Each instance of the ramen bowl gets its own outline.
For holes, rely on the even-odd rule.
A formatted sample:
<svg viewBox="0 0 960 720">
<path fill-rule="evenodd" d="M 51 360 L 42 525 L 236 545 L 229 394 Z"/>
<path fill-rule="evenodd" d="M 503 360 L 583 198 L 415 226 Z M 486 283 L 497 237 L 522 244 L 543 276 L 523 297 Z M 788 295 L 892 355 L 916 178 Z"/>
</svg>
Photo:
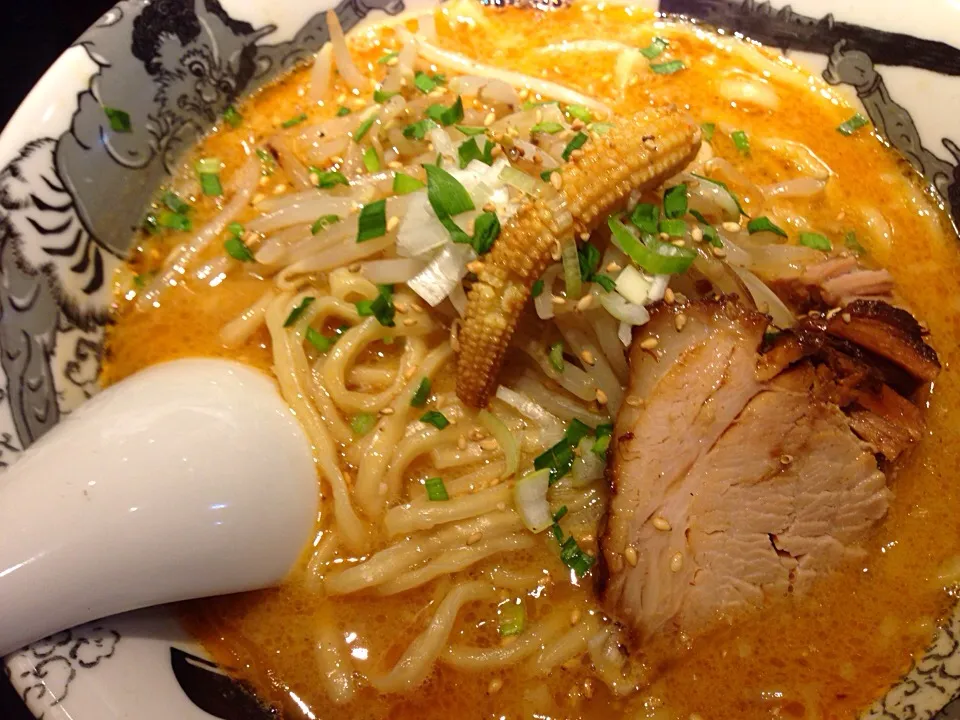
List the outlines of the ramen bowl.
<svg viewBox="0 0 960 720">
<path fill-rule="evenodd" d="M 331 36 L 324 12 L 333 8 L 344 30 L 431 6 L 423 2 L 308 4 L 287 0 L 221 3 L 217 0 L 123 1 L 107 13 L 45 74 L 0 137 L 0 348 L 0 463 L 7 465 L 98 390 L 105 335 L 114 298 L 111 278 L 129 252 L 131 237 L 155 191 L 175 169 L 178 161 L 235 103 L 301 62 L 308 62 Z M 911 16 L 906 27 L 899 2 L 827 3 L 803 0 L 782 7 L 737 0 L 663 0 L 658 10 L 687 16 L 780 50 L 845 95 L 926 180 L 945 207 L 960 218 L 960 151 L 951 137 L 960 107 L 960 9 L 948 1 L 929 3 Z M 80 719 L 119 716 L 145 718 L 264 718 L 272 716 L 191 638 L 172 611 L 161 608 L 108 618 L 54 635 L 5 658 L 10 681 L 35 717 Z M 951 717 L 950 702 L 960 690 L 960 615 L 952 614 L 903 679 L 865 712 L 867 718 Z M 523 8 L 531 13 L 552 11 L 546 3 Z M 50 519 L 37 517 L 38 532 Z"/>
</svg>

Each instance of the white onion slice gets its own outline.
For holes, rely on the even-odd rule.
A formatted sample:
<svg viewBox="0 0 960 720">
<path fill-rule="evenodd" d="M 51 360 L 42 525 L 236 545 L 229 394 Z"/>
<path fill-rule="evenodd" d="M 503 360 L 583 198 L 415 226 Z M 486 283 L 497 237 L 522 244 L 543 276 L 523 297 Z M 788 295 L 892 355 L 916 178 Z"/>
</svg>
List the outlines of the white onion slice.
<svg viewBox="0 0 960 720">
<path fill-rule="evenodd" d="M 310 88 L 311 98 L 316 102 L 324 102 L 328 99 L 330 92 L 330 82 L 332 75 L 332 44 L 327 41 L 316 54 L 310 77 Z"/>
<path fill-rule="evenodd" d="M 339 19 L 335 12 L 331 10 L 326 13 L 326 20 L 330 35 L 333 54 L 337 69 L 346 82 L 355 90 L 363 90 L 367 88 L 367 81 L 352 60 Z"/>
<path fill-rule="evenodd" d="M 526 474 L 515 483 L 513 493 L 515 507 L 525 527 L 533 533 L 538 533 L 545 530 L 553 524 L 553 520 L 549 505 L 546 498 L 549 485 L 549 469 L 543 469 Z"/>
<path fill-rule="evenodd" d="M 361 265 L 361 273 L 374 284 L 387 284 L 406 283 L 425 268 L 425 263 L 417 259 L 405 258 L 394 258 L 366 262 Z"/>
<path fill-rule="evenodd" d="M 562 240 L 561 257 L 564 277 L 566 296 L 569 301 L 578 299 L 582 293 L 582 281 L 576 242 L 572 235 L 568 235 Z"/>
<path fill-rule="evenodd" d="M 460 317 L 464 317 L 466 312 L 467 304 L 468 300 L 462 284 L 461 282 L 456 283 L 448 296 L 454 308 Z"/>
<path fill-rule="evenodd" d="M 466 273 L 466 265 L 476 259 L 476 253 L 469 245 L 448 243 L 427 266 L 407 283 L 409 287 L 429 304 L 434 307 L 440 304 L 461 281 Z"/>
<path fill-rule="evenodd" d="M 627 265 L 617 277 L 615 285 L 616 291 L 632 304 L 639 305 L 647 304 L 653 284 L 652 280 L 648 278 L 633 266 Z"/>
<path fill-rule="evenodd" d="M 754 274 L 747 269 L 731 265 L 731 269 L 738 275 L 751 294 L 758 308 L 770 315 L 775 325 L 784 329 L 792 327 L 796 322 L 795 316 L 778 296 Z"/>
<path fill-rule="evenodd" d="M 522 415 L 534 421 L 541 427 L 542 433 L 541 441 L 544 446 L 554 444 L 560 440 L 564 433 L 564 426 L 562 421 L 524 394 L 515 391 L 505 386 L 501 385 L 497 387 L 496 398 L 512 407 Z"/>
<path fill-rule="evenodd" d="M 615 292 L 609 292 L 598 296 L 601 303 L 606 310 L 613 316 L 622 322 L 628 323 L 632 325 L 642 325 L 648 322 L 650 318 L 649 314 L 645 307 L 628 302 L 624 297 Z"/>
<path fill-rule="evenodd" d="M 629 347 L 632 343 L 632 335 L 634 326 L 626 322 L 620 322 L 618 330 L 618 338 L 624 347 Z"/>
<path fill-rule="evenodd" d="M 828 181 L 810 177 L 800 177 L 777 183 L 761 186 L 760 189 L 765 199 L 784 198 L 807 198 L 820 194 L 825 188 Z"/>
<path fill-rule="evenodd" d="M 530 195 L 535 195 L 538 187 L 538 180 L 519 170 L 508 165 L 503 168 L 500 173 L 500 180 L 506 184 Z"/>
<path fill-rule="evenodd" d="M 575 460 L 571 469 L 573 487 L 580 488 L 604 477 L 606 462 L 591 450 L 595 440 L 592 436 L 581 439 L 579 446 L 580 455 Z"/>
</svg>

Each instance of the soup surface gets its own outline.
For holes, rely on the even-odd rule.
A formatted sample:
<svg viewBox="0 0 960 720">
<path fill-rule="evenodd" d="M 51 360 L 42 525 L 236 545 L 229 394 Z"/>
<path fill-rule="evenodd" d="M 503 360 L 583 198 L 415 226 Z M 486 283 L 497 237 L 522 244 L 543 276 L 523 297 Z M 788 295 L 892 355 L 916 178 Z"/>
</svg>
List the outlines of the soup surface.
<svg viewBox="0 0 960 720">
<path fill-rule="evenodd" d="M 954 370 L 960 343 L 960 252 L 950 224 L 907 165 L 865 127 L 838 133 L 854 112 L 837 92 L 762 48 L 638 9 L 584 3 L 545 13 L 454 3 L 430 16 L 363 31 L 347 39 L 354 66 L 331 74 L 331 51 L 321 51 L 318 67 L 298 69 L 248 100 L 200 145 L 158 200 L 117 287 L 116 322 L 110 332 L 102 381 L 109 385 L 153 363 L 190 356 L 235 358 L 274 375 L 317 449 L 318 489 L 323 498 L 315 539 L 283 588 L 185 604 L 182 618 L 217 661 L 232 668 L 267 703 L 292 718 L 605 717 L 693 718 L 850 717 L 866 707 L 911 666 L 948 610 L 960 539 L 960 500 L 953 474 L 960 461 L 960 438 L 951 429 L 960 390 Z M 585 573 L 563 561 L 553 532 L 529 533 L 516 519 L 503 426 L 516 442 L 521 473 L 557 438 L 556 428 L 497 398 L 491 422 L 457 400 L 455 354 L 460 282 L 433 308 L 404 282 L 425 257 L 397 249 L 437 235 L 437 227 L 417 226 L 413 215 L 426 212 L 424 163 L 458 170 L 458 160 L 507 158 L 539 182 L 580 131 L 590 138 L 619 116 L 672 103 L 688 111 L 704 129 L 696 173 L 726 181 L 751 217 L 765 216 L 790 237 L 764 240 L 794 247 L 805 230 L 831 239 L 830 254 L 864 252 L 862 263 L 890 270 L 899 300 L 927 325 L 944 369 L 929 391 L 924 436 L 887 476 L 893 497 L 886 517 L 863 542 L 863 557 L 822 577 L 805 597 L 770 598 L 762 609 L 692 636 L 665 631 L 617 654 L 614 685 L 587 641 L 617 632 L 595 596 L 597 534 L 607 492 L 603 478 L 557 482 L 548 496 L 562 538 L 574 537 Z M 594 399 L 593 363 L 579 362 L 589 398 L 556 379 L 579 359 L 552 354 L 577 301 L 564 302 L 563 271 L 553 287 L 557 324 L 528 311 L 499 382 L 563 421 L 603 426 L 614 415 L 613 398 Z M 419 30 L 425 45 L 525 76 L 479 92 L 455 76 L 488 75 L 478 64 L 462 71 L 442 54 L 417 53 L 407 33 Z M 476 235 L 482 211 L 503 215 L 518 189 L 502 185 L 459 226 Z M 561 98 L 544 82 L 557 83 L 612 111 Z M 602 232 L 589 239 L 602 249 L 609 243 Z M 387 197 L 386 211 L 376 217 L 376 199 Z M 662 188 L 642 198 L 661 203 Z"/>
</svg>

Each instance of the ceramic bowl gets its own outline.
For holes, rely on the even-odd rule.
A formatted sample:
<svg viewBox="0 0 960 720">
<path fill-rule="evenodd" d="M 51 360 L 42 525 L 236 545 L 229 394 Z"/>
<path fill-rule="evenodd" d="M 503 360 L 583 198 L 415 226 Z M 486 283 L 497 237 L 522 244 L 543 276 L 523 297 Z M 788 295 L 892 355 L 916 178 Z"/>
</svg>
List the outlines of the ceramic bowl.
<svg viewBox="0 0 960 720">
<path fill-rule="evenodd" d="M 122 0 L 73 45 L 40 80 L 0 137 L 0 417 L 0 467 L 6 467 L 56 423 L 97 391 L 99 362 L 110 300 L 110 276 L 124 255 L 151 192 L 167 176 L 179 154 L 203 134 L 228 105 L 317 51 L 329 36 L 323 17 L 333 0 Z M 659 11 L 684 14 L 780 49 L 849 94 L 876 127 L 934 186 L 956 218 L 960 218 L 960 146 L 956 120 L 960 113 L 960 6 L 955 0 L 928 0 L 905 11 L 900 0 L 799 0 L 758 3 L 753 0 L 660 0 Z M 102 720 L 106 718 L 233 720 L 272 717 L 204 655 L 167 610 L 157 609 L 107 619 L 52 636 L 5 658 L 11 682 L 34 716 L 51 720 Z M 960 614 L 955 613 L 938 633 L 932 646 L 895 688 L 865 713 L 868 719 L 960 718 L 960 701 L 950 703 L 960 690 Z M 344 0 L 334 7 L 344 28 L 430 4 L 436 0 Z M 131 115 L 132 133 L 108 134 L 102 106 L 122 108 Z M 544 11 L 554 0 L 544 0 L 529 11 Z"/>
</svg>

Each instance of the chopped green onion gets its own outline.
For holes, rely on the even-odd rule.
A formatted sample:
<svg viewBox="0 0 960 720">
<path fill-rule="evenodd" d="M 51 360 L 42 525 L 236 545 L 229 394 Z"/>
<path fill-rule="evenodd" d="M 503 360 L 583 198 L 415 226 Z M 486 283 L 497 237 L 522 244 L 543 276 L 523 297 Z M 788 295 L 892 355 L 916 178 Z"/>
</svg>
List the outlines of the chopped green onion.
<svg viewBox="0 0 960 720">
<path fill-rule="evenodd" d="M 429 378 L 423 377 L 409 404 L 413 407 L 421 407 L 425 406 L 431 391 L 431 382 Z"/>
<path fill-rule="evenodd" d="M 161 227 L 182 231 L 189 231 L 192 227 L 192 223 L 189 217 L 183 214 L 165 211 L 159 214 L 156 218 L 156 223 Z"/>
<path fill-rule="evenodd" d="M 359 143 L 377 120 L 377 115 L 373 115 L 362 122 L 355 131 L 353 137 L 354 142 Z"/>
<path fill-rule="evenodd" d="M 531 295 L 535 298 L 542 294 L 544 287 L 544 282 L 542 278 L 535 281 L 531 289 Z"/>
<path fill-rule="evenodd" d="M 534 466 L 536 470 L 549 469 L 550 473 L 549 485 L 551 485 L 569 472 L 572 467 L 575 458 L 574 449 L 584 437 L 590 434 L 590 428 L 581 421 L 574 419 L 568 427 L 562 439 L 535 459 Z"/>
<path fill-rule="evenodd" d="M 342 326 L 334 332 L 333 338 L 326 336 L 312 328 L 307 327 L 306 338 L 319 352 L 326 352 L 330 350 L 337 341 L 350 326 Z"/>
<path fill-rule="evenodd" d="M 461 144 L 458 149 L 459 165 L 461 169 L 465 168 L 472 160 L 477 160 L 491 166 L 493 162 L 492 154 L 492 150 L 495 145 L 484 138 L 484 149 L 481 150 L 475 137 Z"/>
<path fill-rule="evenodd" d="M 424 483 L 429 501 L 444 501 L 449 500 L 449 495 L 442 478 L 438 477 L 427 478 Z"/>
<path fill-rule="evenodd" d="M 501 227 L 496 213 L 489 211 L 485 211 L 475 219 L 474 226 L 474 235 L 471 242 L 474 249 L 478 255 L 483 255 L 490 251 L 494 242 L 501 232 Z"/>
<path fill-rule="evenodd" d="M 226 229 L 228 233 L 235 237 L 241 238 L 245 230 L 244 226 L 238 222 L 231 222 Z"/>
<path fill-rule="evenodd" d="M 381 199 L 362 206 L 358 218 L 358 231 L 356 242 L 361 243 L 382 236 L 386 233 L 386 199 Z"/>
<path fill-rule="evenodd" d="M 488 129 L 482 126 L 473 126 L 455 125 L 456 129 L 468 137 L 478 136 L 486 133 Z"/>
<path fill-rule="evenodd" d="M 647 203 L 640 203 L 634 209 L 630 217 L 630 221 L 643 232 L 649 234 L 656 234 L 658 231 L 659 213 L 659 208 L 653 204 Z"/>
<path fill-rule="evenodd" d="M 557 168 L 552 168 L 552 169 L 541 171 L 540 174 L 541 179 L 546 182 L 550 182 L 550 177 L 554 172 L 558 172 L 560 170 Z"/>
<path fill-rule="evenodd" d="M 717 231 L 701 213 L 691 208 L 689 212 L 699 221 L 701 230 L 705 239 L 713 246 L 718 247 L 722 247 L 722 242 Z"/>
<path fill-rule="evenodd" d="M 750 155 L 750 141 L 745 131 L 738 130 L 731 133 L 731 138 L 734 144 L 740 153 L 744 155 Z"/>
<path fill-rule="evenodd" d="M 363 436 L 370 432 L 376 424 L 376 416 L 370 413 L 362 412 L 354 416 L 350 421 L 351 428 L 356 435 Z"/>
<path fill-rule="evenodd" d="M 125 111 L 104 106 L 103 109 L 112 130 L 119 133 L 129 133 L 132 127 L 130 115 Z"/>
<path fill-rule="evenodd" d="M 203 193 L 208 196 L 219 196 L 223 194 L 223 190 L 219 175 L 222 163 L 218 158 L 201 158 L 195 165 L 195 169 L 198 175 Z"/>
<path fill-rule="evenodd" d="M 427 119 L 423 119 L 404 128 L 403 133 L 404 137 L 411 139 L 422 140 L 431 129 L 439 126 L 433 120 Z"/>
<path fill-rule="evenodd" d="M 241 262 L 252 262 L 254 259 L 254 254 L 241 238 L 234 236 L 226 240 L 224 244 L 224 248 L 228 255 Z"/>
<path fill-rule="evenodd" d="M 668 218 L 672 219 L 681 218 L 686 214 L 688 206 L 687 193 L 687 185 L 682 183 L 666 190 L 663 201 L 664 215 Z"/>
<path fill-rule="evenodd" d="M 566 294 L 568 299 L 575 300 L 579 298 L 582 292 L 582 278 L 576 241 L 572 235 L 568 235 L 561 242 L 561 258 Z"/>
<path fill-rule="evenodd" d="M 568 508 L 566 505 L 563 505 L 553 514 L 552 518 L 555 523 L 559 523 L 560 520 L 568 514 Z"/>
<path fill-rule="evenodd" d="M 690 174 L 695 177 L 718 186 L 722 188 L 733 200 L 740 214 L 749 217 L 749 215 L 743 208 L 737 195 L 730 190 L 726 183 L 721 181 L 691 172 Z"/>
<path fill-rule="evenodd" d="M 522 599 L 515 602 L 512 601 L 501 607 L 500 611 L 499 633 L 501 637 L 507 637 L 519 635 L 523 632 L 525 625 L 525 611 Z"/>
<path fill-rule="evenodd" d="M 663 219 L 658 224 L 658 231 L 661 233 L 665 233 L 671 237 L 682 237 L 685 235 L 687 228 L 686 222 L 681 219 Z"/>
<path fill-rule="evenodd" d="M 144 218 L 142 224 L 143 229 L 150 234 L 154 235 L 160 233 L 161 229 L 158 223 L 156 215 L 152 213 L 148 213 Z"/>
<path fill-rule="evenodd" d="M 373 98 L 376 103 L 383 103 L 400 93 L 397 92 L 384 91 L 379 88 L 374 91 Z"/>
<path fill-rule="evenodd" d="M 564 349 L 563 343 L 559 342 L 550 346 L 549 351 L 549 359 L 550 365 L 559 373 L 563 373 L 565 365 L 563 357 Z"/>
<path fill-rule="evenodd" d="M 573 104 L 567 106 L 565 111 L 568 115 L 585 123 L 590 123 L 593 119 L 592 114 L 586 106 L 578 104 Z"/>
<path fill-rule="evenodd" d="M 475 208 L 474 204 L 463 185 L 445 170 L 433 165 L 425 165 L 427 177 L 428 199 L 437 216 L 441 218 L 448 218 Z"/>
<path fill-rule="evenodd" d="M 269 175 L 273 173 L 275 164 L 275 160 L 272 154 L 263 148 L 259 148 L 255 151 L 258 158 L 259 158 L 263 166 L 262 171 L 264 175 Z"/>
<path fill-rule="evenodd" d="M 598 436 L 591 448 L 592 452 L 602 459 L 606 459 L 606 455 L 611 439 L 611 435 L 605 435 L 603 436 Z"/>
<path fill-rule="evenodd" d="M 229 105 L 225 110 L 223 116 L 224 119 L 231 127 L 236 128 L 241 125 L 243 121 L 243 117 L 233 105 Z"/>
<path fill-rule="evenodd" d="M 327 214 L 319 217 L 311 226 L 311 232 L 314 236 L 331 225 L 335 224 L 341 220 L 340 216 L 333 214 Z"/>
<path fill-rule="evenodd" d="M 569 160 L 571 153 L 580 148 L 588 141 L 589 136 L 582 132 L 578 132 L 570 141 L 566 146 L 562 153 L 562 157 L 565 161 Z"/>
<path fill-rule="evenodd" d="M 669 274 L 682 273 L 688 269 L 696 257 L 696 251 L 688 248 L 660 242 L 648 234 L 642 243 L 614 216 L 610 216 L 608 222 L 614 243 L 645 271 L 651 274 Z"/>
<path fill-rule="evenodd" d="M 661 55 L 668 45 L 668 41 L 659 37 L 655 37 L 647 47 L 639 49 L 639 52 L 648 59 L 653 59 Z"/>
<path fill-rule="evenodd" d="M 449 425 L 449 421 L 440 411 L 429 411 L 420 417 L 420 421 L 432 425 L 441 431 Z"/>
<path fill-rule="evenodd" d="M 857 130 L 869 124 L 869 120 L 865 118 L 859 113 L 856 113 L 850 118 L 842 123 L 837 127 L 837 131 L 846 136 L 850 136 Z"/>
<path fill-rule="evenodd" d="M 555 134 L 563 130 L 564 126 L 556 122 L 545 121 L 535 124 L 531 129 L 531 133 L 538 133 Z"/>
<path fill-rule="evenodd" d="M 439 104 L 434 104 L 428 107 L 425 114 L 431 119 L 445 127 L 462 121 L 464 117 L 464 109 L 461 96 L 458 95 L 456 101 L 449 107 Z"/>
<path fill-rule="evenodd" d="M 857 255 L 862 255 L 866 253 L 866 250 L 858 240 L 856 233 L 854 231 L 850 231 L 845 234 L 844 239 L 845 247 Z"/>
<path fill-rule="evenodd" d="M 148 273 L 144 274 L 138 274 L 133 277 L 133 282 L 134 286 L 141 289 L 145 287 L 149 278 L 151 277 L 151 274 Z"/>
<path fill-rule="evenodd" d="M 578 577 L 583 577 L 589 570 L 595 562 L 596 559 L 582 551 L 573 536 L 569 536 L 563 544 L 561 548 L 561 552 L 560 556 L 565 565 L 572 569 Z"/>
<path fill-rule="evenodd" d="M 748 234 L 753 234 L 761 232 L 771 232 L 781 237 L 786 238 L 788 237 L 787 233 L 782 229 L 776 225 L 766 216 L 760 216 L 749 221 L 747 225 Z"/>
<path fill-rule="evenodd" d="M 294 308 L 290 312 L 283 324 L 283 328 L 287 328 L 295 324 L 303 314 L 309 306 L 315 302 L 315 298 L 311 296 L 308 296 L 303 298 L 299 304 Z"/>
<path fill-rule="evenodd" d="M 340 106 L 337 111 L 336 114 L 337 117 L 343 117 L 351 114 L 352 110 L 344 106 Z"/>
<path fill-rule="evenodd" d="M 419 90 L 425 94 L 429 93 L 433 90 L 440 84 L 442 84 L 445 80 L 443 75 L 437 75 L 431 76 L 421 71 L 415 72 L 414 84 Z"/>
<path fill-rule="evenodd" d="M 823 234 L 812 232 L 799 232 L 799 244 L 813 249 L 828 252 L 832 251 L 832 245 L 829 239 Z"/>
<path fill-rule="evenodd" d="M 316 176 L 316 184 L 318 188 L 327 189 L 331 188 L 337 185 L 349 186 L 349 182 L 346 177 L 342 172 L 333 170 L 323 170 L 311 165 L 309 169 L 310 177 Z"/>
<path fill-rule="evenodd" d="M 295 126 L 300 124 L 308 119 L 307 113 L 301 113 L 281 123 L 281 128 L 287 129 Z"/>
<path fill-rule="evenodd" d="M 529 101 L 524 102 L 520 109 L 524 110 L 524 111 L 532 109 L 549 105 L 559 105 L 559 102 L 555 100 L 547 101 L 531 101 L 527 100 Z"/>
<path fill-rule="evenodd" d="M 393 301 L 392 287 L 388 285 L 378 285 L 378 293 L 377 297 L 371 300 L 362 300 L 354 303 L 360 317 L 367 317 L 371 316 L 375 317 L 382 326 L 389 327 L 394 327 L 395 323 L 394 319 L 396 310 Z"/>
<path fill-rule="evenodd" d="M 171 191 L 166 191 L 161 198 L 162 203 L 174 213 L 185 214 L 189 213 L 192 208 L 175 193 Z"/>
<path fill-rule="evenodd" d="M 394 176 L 393 188 L 393 192 L 398 195 L 402 195 L 410 193 L 425 187 L 425 183 L 414 177 L 397 171 Z"/>
<path fill-rule="evenodd" d="M 607 292 L 612 292 L 615 288 L 615 281 L 608 275 L 601 273 L 596 273 L 593 277 L 593 282 L 597 283 Z"/>
<path fill-rule="evenodd" d="M 390 51 L 377 60 L 378 64 L 387 64 L 390 60 L 399 56 L 399 51 Z"/>
<path fill-rule="evenodd" d="M 716 127 L 715 123 L 711 122 L 701 123 L 701 128 L 704 140 L 708 142 L 712 141 L 714 136 Z"/>
<path fill-rule="evenodd" d="M 375 147 L 371 146 L 364 151 L 362 159 L 365 167 L 368 172 L 373 173 L 380 171 L 380 160 Z"/>
<path fill-rule="evenodd" d="M 682 60 L 677 59 L 661 63 L 650 65 L 650 69 L 655 73 L 660 74 L 672 74 L 684 69 L 685 69 L 685 65 Z"/>
<path fill-rule="evenodd" d="M 605 122 L 592 122 L 588 127 L 589 130 L 597 134 L 602 136 L 607 132 L 614 127 L 613 123 Z"/>
<path fill-rule="evenodd" d="M 592 282 L 601 260 L 600 251 L 590 243 L 584 243 L 578 251 L 580 275 L 584 282 Z"/>
</svg>

